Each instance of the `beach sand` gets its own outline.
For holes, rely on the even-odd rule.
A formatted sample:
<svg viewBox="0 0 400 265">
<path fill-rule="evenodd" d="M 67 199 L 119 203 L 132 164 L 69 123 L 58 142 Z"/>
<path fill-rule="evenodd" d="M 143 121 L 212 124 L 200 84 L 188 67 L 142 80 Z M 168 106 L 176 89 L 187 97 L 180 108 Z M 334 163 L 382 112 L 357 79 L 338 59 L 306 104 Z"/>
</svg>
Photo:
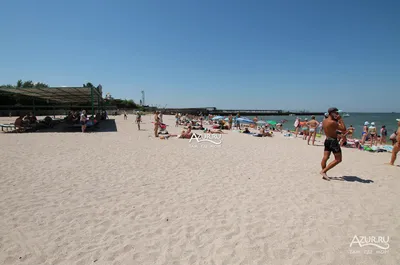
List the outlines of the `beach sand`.
<svg viewBox="0 0 400 265">
<path fill-rule="evenodd" d="M 131 114 L 126 122 L 121 115 L 100 125 L 106 132 L 86 133 L 36 133 L 14 134 L 0 133 L 0 264 L 46 265 L 127 264 L 147 265 L 154 264 L 244 265 L 291 264 L 370 264 L 395 265 L 400 263 L 400 209 L 399 205 L 400 168 L 383 165 L 390 160 L 390 153 L 373 154 L 351 149 L 343 149 L 343 162 L 327 174 L 333 177 L 346 176 L 346 181 L 323 181 L 319 175 L 323 146 L 308 146 L 303 140 L 286 138 L 278 134 L 273 138 L 258 138 L 234 132 L 223 135 L 221 146 L 201 145 L 181 139 L 161 140 L 153 137 L 152 116 L 143 116 L 142 131 L 138 131 Z M 388 250 L 370 246 L 349 245 L 355 236 L 390 237 Z M 175 128 L 173 116 L 164 116 L 169 132 L 179 132 L 182 128 Z"/>
</svg>

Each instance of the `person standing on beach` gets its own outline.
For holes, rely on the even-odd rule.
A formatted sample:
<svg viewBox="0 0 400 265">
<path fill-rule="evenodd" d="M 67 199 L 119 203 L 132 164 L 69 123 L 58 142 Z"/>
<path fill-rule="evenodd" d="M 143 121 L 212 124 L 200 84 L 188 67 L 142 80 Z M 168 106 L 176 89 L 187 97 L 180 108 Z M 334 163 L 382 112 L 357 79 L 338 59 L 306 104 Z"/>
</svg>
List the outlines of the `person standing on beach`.
<svg viewBox="0 0 400 265">
<path fill-rule="evenodd" d="M 228 118 L 229 125 L 229 129 L 232 130 L 233 118 L 232 114 L 230 114 Z"/>
<path fill-rule="evenodd" d="M 380 134 L 381 139 L 380 144 L 382 145 L 386 144 L 387 132 L 386 126 L 384 125 L 381 127 Z"/>
<path fill-rule="evenodd" d="M 128 117 L 127 116 L 126 110 L 124 110 L 124 120 L 127 120 Z"/>
<path fill-rule="evenodd" d="M 85 110 L 82 110 L 80 117 L 81 129 L 83 134 L 86 130 L 86 125 L 87 121 L 86 112 Z"/>
<path fill-rule="evenodd" d="M 305 118 L 305 121 L 301 123 L 301 127 L 302 126 L 301 128 L 303 133 L 303 140 L 306 140 L 309 134 L 309 129 L 308 120 L 309 119 Z"/>
<path fill-rule="evenodd" d="M 370 126 L 368 128 L 368 132 L 371 138 L 371 142 L 370 145 L 372 147 L 374 144 L 375 142 L 377 145 L 377 130 L 375 126 L 375 123 L 373 122 L 371 122 Z"/>
<path fill-rule="evenodd" d="M 136 122 L 138 126 L 138 130 L 140 130 L 141 116 L 140 112 L 138 110 L 136 113 Z"/>
<path fill-rule="evenodd" d="M 179 123 L 179 115 L 177 112 L 175 115 L 175 119 L 176 123 L 175 121 L 175 127 L 178 127 Z"/>
<path fill-rule="evenodd" d="M 237 113 L 236 117 L 236 121 L 235 121 L 237 129 L 240 130 L 241 129 L 240 126 L 240 121 L 237 119 L 240 118 L 240 113 Z"/>
<path fill-rule="evenodd" d="M 349 125 L 351 126 L 347 128 L 348 133 L 347 134 L 347 138 L 352 139 L 353 137 L 353 136 L 355 129 L 353 126 L 354 125 Z"/>
<path fill-rule="evenodd" d="M 312 137 L 312 144 L 315 145 L 315 139 L 317 131 L 318 125 L 319 127 L 319 122 L 315 120 L 315 116 L 312 116 L 310 121 L 307 124 L 309 128 L 309 134 L 307 143 L 309 146 L 311 137 Z"/>
<path fill-rule="evenodd" d="M 158 137 L 159 121 L 159 118 L 158 113 L 159 112 L 155 111 L 154 116 L 154 133 L 155 137 Z"/>
<path fill-rule="evenodd" d="M 300 127 L 301 127 L 300 123 L 301 121 L 299 117 L 297 117 L 294 123 L 295 131 L 295 137 L 297 138 L 299 131 Z"/>
<path fill-rule="evenodd" d="M 328 181 L 330 180 L 326 173 L 331 169 L 337 165 L 342 161 L 342 154 L 340 145 L 338 139 L 338 132 L 347 130 L 344 123 L 338 112 L 338 108 L 328 108 L 328 117 L 323 122 L 323 127 L 326 137 L 324 144 L 324 154 L 323 158 L 321 162 L 322 171 L 320 173 L 323 179 Z M 333 153 L 335 158 L 332 162 L 326 165 L 331 153 Z"/>
<path fill-rule="evenodd" d="M 366 140 L 367 140 L 368 134 L 368 128 L 369 122 L 367 121 L 364 123 L 362 135 L 361 144 L 364 145 Z"/>
<path fill-rule="evenodd" d="M 396 132 L 394 133 L 396 136 L 395 142 L 393 146 L 392 154 L 390 163 L 388 164 L 394 166 L 395 160 L 396 162 L 397 155 L 400 150 L 400 119 L 396 119 L 398 127 Z"/>
</svg>

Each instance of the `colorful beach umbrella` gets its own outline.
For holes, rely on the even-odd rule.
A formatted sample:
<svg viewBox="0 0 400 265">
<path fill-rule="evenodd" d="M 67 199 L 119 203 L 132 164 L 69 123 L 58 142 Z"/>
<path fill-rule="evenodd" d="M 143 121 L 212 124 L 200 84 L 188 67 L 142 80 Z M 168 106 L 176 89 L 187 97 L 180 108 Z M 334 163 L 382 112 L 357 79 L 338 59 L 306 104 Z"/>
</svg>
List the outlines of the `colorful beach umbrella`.
<svg viewBox="0 0 400 265">
<path fill-rule="evenodd" d="M 275 125 L 278 123 L 276 121 L 272 120 L 268 120 L 267 123 L 271 125 Z"/>
<path fill-rule="evenodd" d="M 225 118 L 222 116 L 216 116 L 211 119 L 213 120 L 220 120 Z"/>
</svg>

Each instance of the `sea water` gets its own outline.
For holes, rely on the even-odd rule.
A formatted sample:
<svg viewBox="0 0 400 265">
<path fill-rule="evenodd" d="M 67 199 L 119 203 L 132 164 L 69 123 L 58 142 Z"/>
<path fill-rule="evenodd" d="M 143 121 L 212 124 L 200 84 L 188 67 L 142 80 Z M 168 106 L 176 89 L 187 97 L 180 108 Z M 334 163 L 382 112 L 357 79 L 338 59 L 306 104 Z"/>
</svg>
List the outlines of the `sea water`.
<svg viewBox="0 0 400 265">
<path fill-rule="evenodd" d="M 400 119 L 400 113 L 348 113 L 351 115 L 348 117 L 343 117 L 344 122 L 347 128 L 351 125 L 355 128 L 354 137 L 357 138 L 361 138 L 362 131 L 365 121 L 368 121 L 369 123 L 374 122 L 378 132 L 380 135 L 380 130 L 383 125 L 385 125 L 388 133 L 388 137 L 398 128 L 396 119 Z M 259 120 L 263 120 L 265 121 L 270 120 L 274 120 L 278 122 L 282 120 L 288 120 L 283 126 L 285 130 L 294 130 L 294 122 L 297 117 L 301 118 L 303 122 L 305 118 L 311 119 L 311 116 L 303 116 L 257 116 Z M 323 120 L 324 116 L 316 116 L 316 120 L 320 122 Z M 255 116 L 247 116 L 252 120 Z"/>
</svg>

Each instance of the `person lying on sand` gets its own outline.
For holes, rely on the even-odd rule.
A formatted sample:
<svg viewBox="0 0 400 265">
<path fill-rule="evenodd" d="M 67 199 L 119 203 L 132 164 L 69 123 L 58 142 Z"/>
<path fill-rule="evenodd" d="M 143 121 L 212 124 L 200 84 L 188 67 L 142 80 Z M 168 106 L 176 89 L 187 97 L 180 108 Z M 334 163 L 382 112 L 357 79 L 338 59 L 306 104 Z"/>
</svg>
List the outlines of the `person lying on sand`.
<svg viewBox="0 0 400 265">
<path fill-rule="evenodd" d="M 256 136 L 265 137 L 272 137 L 272 133 L 264 130 L 264 128 L 262 128 L 260 129 L 258 134 L 256 134 Z"/>
<path fill-rule="evenodd" d="M 209 129 L 205 131 L 206 133 L 213 134 L 226 134 L 220 129 L 212 129 L 214 130 Z"/>
</svg>

